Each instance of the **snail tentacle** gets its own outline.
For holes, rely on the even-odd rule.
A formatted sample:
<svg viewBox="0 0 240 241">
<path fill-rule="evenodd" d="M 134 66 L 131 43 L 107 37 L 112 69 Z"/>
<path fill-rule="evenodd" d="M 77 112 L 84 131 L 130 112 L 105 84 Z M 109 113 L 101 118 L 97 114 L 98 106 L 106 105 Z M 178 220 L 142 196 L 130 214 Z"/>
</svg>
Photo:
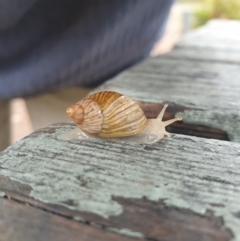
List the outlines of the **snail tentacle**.
<svg viewBox="0 0 240 241">
<path fill-rule="evenodd" d="M 168 104 L 164 104 L 164 106 L 159 114 L 156 119 L 161 120 L 162 120 L 163 117 L 167 107 L 168 107 Z"/>
</svg>

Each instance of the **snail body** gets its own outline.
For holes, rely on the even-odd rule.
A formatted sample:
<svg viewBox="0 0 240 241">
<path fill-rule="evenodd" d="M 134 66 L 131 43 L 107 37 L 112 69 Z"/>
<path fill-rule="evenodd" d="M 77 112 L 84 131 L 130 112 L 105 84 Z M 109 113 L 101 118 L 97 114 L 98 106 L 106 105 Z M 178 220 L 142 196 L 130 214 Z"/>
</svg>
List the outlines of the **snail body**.
<svg viewBox="0 0 240 241">
<path fill-rule="evenodd" d="M 156 119 L 147 119 L 143 111 L 137 103 L 129 97 L 113 91 L 103 91 L 91 95 L 69 107 L 66 112 L 69 116 L 85 134 L 108 138 L 117 137 L 128 137 L 133 136 L 135 141 L 142 140 L 139 142 L 149 143 L 153 143 L 163 138 L 165 135 L 170 137 L 170 133 L 166 132 L 165 127 L 174 122 L 182 119 L 179 117 L 163 122 L 162 118 L 167 107 L 166 104 Z"/>
</svg>

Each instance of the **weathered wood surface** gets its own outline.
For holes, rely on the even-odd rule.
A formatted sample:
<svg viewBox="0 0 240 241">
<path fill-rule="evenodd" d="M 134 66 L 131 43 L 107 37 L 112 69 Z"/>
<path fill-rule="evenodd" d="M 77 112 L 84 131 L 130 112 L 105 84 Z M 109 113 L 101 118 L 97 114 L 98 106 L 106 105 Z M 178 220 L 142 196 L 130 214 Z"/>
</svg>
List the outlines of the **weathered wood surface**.
<svg viewBox="0 0 240 241">
<path fill-rule="evenodd" d="M 230 140 L 236 142 L 240 142 L 240 68 L 240 21 L 217 21 L 215 20 L 187 35 L 170 54 L 165 55 L 150 59 L 111 80 L 103 85 L 95 91 L 109 89 L 118 91 L 131 97 L 139 101 L 142 105 L 145 112 L 148 117 L 156 117 L 165 102 L 170 104 L 164 117 L 168 119 L 178 114 L 183 116 L 183 123 L 177 122 L 167 128 L 168 131 L 176 133 L 223 140 Z"/>
<path fill-rule="evenodd" d="M 110 141 L 98 140 L 81 140 L 63 141 L 60 136 L 75 127 L 73 124 L 59 124 L 38 131 L 17 143 L 2 153 L 0 160 L 0 185 L 2 191 L 13 199 L 83 222 L 96 223 L 108 230 L 121 231 L 127 236 L 131 235 L 148 240 L 229 240 L 234 237 L 238 241 L 240 237 L 240 220 L 239 216 L 240 206 L 239 198 L 240 186 L 240 144 L 222 141 L 175 135 L 170 139 L 166 138 L 162 141 L 153 145 L 142 145 L 114 140 Z M 2 223 L 7 222 L 3 218 Z"/>
<path fill-rule="evenodd" d="M 207 24 L 188 33 L 175 47 L 172 53 L 175 57 L 179 56 L 178 57 L 190 59 L 196 59 L 204 61 L 225 62 L 239 64 L 240 62 L 240 22 L 232 20 L 233 21 L 225 20 L 210 20 Z"/>
<path fill-rule="evenodd" d="M 23 205 L 16 202 L 5 200 L 7 199 L 0 199 L 0 240 L 19 241 L 45 241 L 50 240 L 67 241 L 65 240 L 74 241 L 79 240 L 94 241 L 98 240 L 111 241 L 133 241 L 137 239 L 126 237 L 121 236 L 123 235 L 112 233 L 114 232 L 108 232 L 103 229 L 96 228 L 96 227 L 83 224 L 76 221 L 67 219 L 63 217 L 51 213 L 36 209 L 30 206 Z"/>
<path fill-rule="evenodd" d="M 150 59 L 102 86 L 100 89 L 113 89 L 124 93 L 140 101 L 147 117 L 152 118 L 156 117 L 165 102 L 169 103 L 169 107 L 166 112 L 165 119 L 173 118 L 177 112 L 183 112 L 184 123 L 177 122 L 167 128 L 168 131 L 181 134 L 193 135 L 201 137 L 240 142 L 240 65 L 240 21 L 212 20 L 202 27 L 192 31 L 180 41 L 172 52 L 163 56 Z"/>
<path fill-rule="evenodd" d="M 121 74 L 114 79 L 107 82 L 95 91 L 109 89 L 117 91 L 139 101 L 143 101 L 148 103 L 163 103 L 167 102 L 181 110 L 177 114 L 183 116 L 183 123 L 189 124 L 189 128 L 185 125 L 183 129 L 175 128 L 175 133 L 189 134 L 201 137 L 209 137 L 209 129 L 214 128 L 222 131 L 223 135 L 218 139 L 224 139 L 224 131 L 230 140 L 236 142 L 240 142 L 240 80 L 240 66 L 236 64 L 220 63 L 215 62 L 211 63 L 198 60 L 177 59 L 173 56 L 166 55 L 153 58 L 151 58 L 139 65 Z M 206 126 L 207 128 L 199 133 L 199 126 Z M 182 123 L 178 123 L 171 125 L 174 127 L 181 127 Z M 193 130 L 190 133 L 186 130 Z M 211 132 L 216 132 L 216 129 Z M 195 131 L 193 128 L 195 124 Z M 181 132 L 183 130 L 187 131 Z"/>
</svg>

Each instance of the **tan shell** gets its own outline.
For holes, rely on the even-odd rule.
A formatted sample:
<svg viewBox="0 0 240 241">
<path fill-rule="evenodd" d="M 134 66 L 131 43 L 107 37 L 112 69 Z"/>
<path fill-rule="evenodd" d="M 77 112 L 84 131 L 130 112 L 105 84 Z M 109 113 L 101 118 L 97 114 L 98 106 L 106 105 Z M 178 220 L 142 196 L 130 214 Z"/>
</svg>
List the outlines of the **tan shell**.
<svg viewBox="0 0 240 241">
<path fill-rule="evenodd" d="M 112 91 L 103 91 L 89 96 L 86 98 L 78 102 L 74 105 L 68 108 L 67 112 L 68 114 L 78 126 L 82 130 L 90 134 L 96 134 L 102 137 L 121 137 L 133 135 L 138 133 L 142 131 L 146 124 L 147 120 L 142 110 L 137 103 L 128 97 Z"/>
</svg>

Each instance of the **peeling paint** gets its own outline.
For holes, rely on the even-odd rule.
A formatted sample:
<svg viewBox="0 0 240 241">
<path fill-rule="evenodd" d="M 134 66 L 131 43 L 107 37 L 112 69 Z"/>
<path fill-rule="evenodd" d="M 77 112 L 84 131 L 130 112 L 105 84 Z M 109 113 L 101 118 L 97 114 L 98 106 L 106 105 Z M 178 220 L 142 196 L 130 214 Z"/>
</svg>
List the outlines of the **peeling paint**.
<svg viewBox="0 0 240 241">
<path fill-rule="evenodd" d="M 6 194 L 4 192 L 0 191 L 0 197 L 4 197 Z"/>
<path fill-rule="evenodd" d="M 31 136 L 20 141 L 7 150 L 5 155 L 0 160 L 0 173 L 16 181 L 26 184 L 32 188 L 30 194 L 34 198 L 43 202 L 65 206 L 70 209 L 94 213 L 106 218 L 120 215 L 123 211 L 123 207 L 111 198 L 117 196 L 125 198 L 141 198 L 145 196 L 150 200 L 157 201 L 164 198 L 165 205 L 189 209 L 196 213 L 204 214 L 208 210 L 212 210 L 214 215 L 223 217 L 226 226 L 232 230 L 237 240 L 240 240 L 240 220 L 231 213 L 239 212 L 240 174 L 240 167 L 239 144 L 198 138 L 188 136 L 176 135 L 171 138 L 167 138 L 153 145 L 154 149 L 149 151 L 146 145 L 141 145 L 134 143 L 125 144 L 121 142 L 96 140 L 70 141 L 60 141 L 57 137 L 72 129 L 71 124 L 56 130 L 56 133 L 49 134 L 45 133 Z M 65 200 L 73 200 L 74 206 L 68 205 Z M 217 178 L 224 179 L 226 183 L 215 182 Z M 211 176 L 216 178 L 206 180 L 205 176 Z M 219 203 L 224 205 L 213 206 L 212 203 Z M 23 153 L 27 156 L 18 155 Z"/>
<path fill-rule="evenodd" d="M 105 229 L 108 231 L 110 231 L 115 233 L 122 234 L 126 236 L 138 238 L 144 238 L 144 235 L 143 234 L 139 232 L 135 232 L 128 229 L 121 229 L 109 227 Z"/>
<path fill-rule="evenodd" d="M 184 112 L 180 112 L 176 114 L 176 117 L 182 117 L 184 123 L 198 125 L 204 125 L 209 127 L 221 129 L 227 133 L 229 138 L 231 141 L 240 143 L 240 113 L 239 113 L 235 110 L 230 111 L 228 110 L 221 111 L 217 110 L 200 111 L 198 110 L 185 110 Z"/>
<path fill-rule="evenodd" d="M 83 219 L 83 218 L 79 216 L 75 216 L 74 215 L 73 220 L 84 223 L 87 221 Z"/>
</svg>

